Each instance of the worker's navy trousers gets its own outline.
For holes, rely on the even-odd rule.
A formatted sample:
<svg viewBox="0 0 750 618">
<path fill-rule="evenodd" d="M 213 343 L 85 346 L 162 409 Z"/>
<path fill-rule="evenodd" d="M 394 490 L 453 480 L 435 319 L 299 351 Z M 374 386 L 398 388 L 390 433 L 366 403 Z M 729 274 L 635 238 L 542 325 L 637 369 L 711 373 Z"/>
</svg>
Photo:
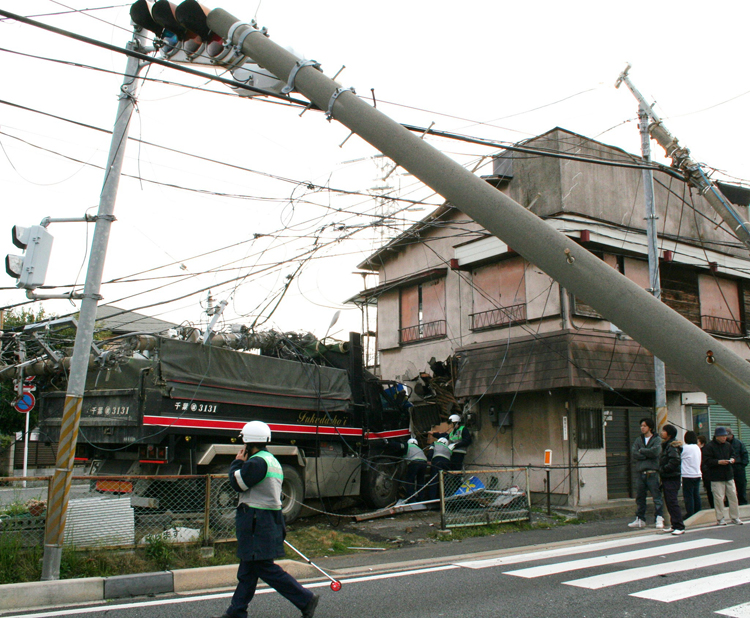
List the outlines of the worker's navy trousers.
<svg viewBox="0 0 750 618">
<path fill-rule="evenodd" d="M 301 610 L 308 605 L 314 594 L 303 587 L 291 576 L 272 560 L 262 560 L 260 561 L 240 561 L 237 577 L 239 582 L 226 613 L 230 618 L 247 618 L 247 608 L 255 593 L 258 579 L 261 579 Z"/>
</svg>

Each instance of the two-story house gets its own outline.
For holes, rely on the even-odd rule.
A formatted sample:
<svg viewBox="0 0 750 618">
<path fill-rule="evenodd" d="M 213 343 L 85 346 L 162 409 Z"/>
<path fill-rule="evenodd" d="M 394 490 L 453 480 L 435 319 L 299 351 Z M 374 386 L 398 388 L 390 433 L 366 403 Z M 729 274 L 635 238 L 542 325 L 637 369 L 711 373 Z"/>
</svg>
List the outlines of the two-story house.
<svg viewBox="0 0 750 618">
<path fill-rule="evenodd" d="M 377 347 L 382 378 L 408 380 L 429 369 L 428 360 L 454 358 L 454 394 L 463 403 L 476 439 L 466 461 L 471 466 L 532 465 L 532 492 L 546 491 L 543 452 L 552 449 L 551 488 L 558 502 L 585 505 L 633 495 L 629 449 L 638 432 L 639 418 L 654 415 L 654 357 L 638 343 L 461 212 L 446 204 L 376 251 L 358 267 L 378 274 L 378 283 L 348 301 L 360 305 L 377 306 Z M 556 127 L 495 158 L 491 183 L 642 287 L 650 290 L 641 157 Z M 667 170 L 654 172 L 662 301 L 750 360 L 750 256 L 701 196 Z M 668 366 L 666 370 L 669 422 L 708 435 L 717 423 L 732 425 L 740 439 L 750 440 L 750 430 Z M 746 221 L 750 189 L 721 185 L 722 190 Z"/>
</svg>

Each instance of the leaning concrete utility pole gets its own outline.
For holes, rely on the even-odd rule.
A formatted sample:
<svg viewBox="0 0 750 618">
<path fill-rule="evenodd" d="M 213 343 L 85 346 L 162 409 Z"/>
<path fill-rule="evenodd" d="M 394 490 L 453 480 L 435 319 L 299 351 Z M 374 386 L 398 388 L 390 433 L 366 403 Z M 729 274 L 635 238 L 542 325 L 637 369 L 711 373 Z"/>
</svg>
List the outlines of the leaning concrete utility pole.
<svg viewBox="0 0 750 618">
<path fill-rule="evenodd" d="M 272 41 L 263 33 L 221 9 L 215 9 L 208 14 L 208 26 L 228 43 L 240 45 L 243 53 L 287 83 L 289 89 L 300 92 L 319 108 L 367 141 L 518 252 L 600 313 L 744 421 L 750 424 L 750 364 L 633 282 L 529 211 L 362 100 L 350 89 L 346 89 L 326 76 L 310 62 L 304 62 Z"/>
<path fill-rule="evenodd" d="M 653 171 L 645 167 L 642 172 L 646 211 L 646 221 L 650 291 L 656 299 L 661 300 L 661 294 L 656 222 Z M 666 378 L 665 366 L 662 360 L 654 356 L 655 401 L 656 422 L 658 431 L 667 423 Z M 651 163 L 650 136 L 648 130 L 648 112 L 641 103 L 639 107 L 639 126 L 643 159 L 647 163 Z"/>
<path fill-rule="evenodd" d="M 42 571 L 42 580 L 54 580 L 59 578 L 69 493 L 72 481 L 73 467 L 83 399 L 95 324 L 103 271 L 111 225 L 115 219 L 113 215 L 130 123 L 135 104 L 137 77 L 142 65 L 138 59 L 129 56 L 119 99 L 119 103 L 96 220 L 83 296 L 68 380 L 68 387 L 65 400 L 55 470 L 49 491 Z M 145 39 L 136 32 L 127 47 L 133 51 L 145 49 Z"/>
<path fill-rule="evenodd" d="M 668 157 L 672 158 L 672 166 L 684 172 L 689 183 L 698 190 L 745 246 L 750 249 L 750 222 L 744 221 L 706 175 L 701 165 L 691 159 L 689 149 L 680 146 L 678 141 L 664 126 L 660 118 L 631 81 L 628 74 L 631 67 L 628 64 L 615 83 L 617 89 L 624 82 L 639 102 L 640 108 L 644 110 L 653 121 L 648 128 L 650 134 L 664 149 Z"/>
</svg>

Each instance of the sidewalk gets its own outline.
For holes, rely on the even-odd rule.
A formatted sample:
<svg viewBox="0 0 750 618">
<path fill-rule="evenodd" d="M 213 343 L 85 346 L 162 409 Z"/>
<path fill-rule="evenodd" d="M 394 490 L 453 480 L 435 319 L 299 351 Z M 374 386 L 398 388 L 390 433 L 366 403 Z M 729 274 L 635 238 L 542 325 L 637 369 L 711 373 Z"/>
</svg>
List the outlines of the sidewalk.
<svg viewBox="0 0 750 618">
<path fill-rule="evenodd" d="M 365 573 L 382 572 L 450 562 L 469 555 L 475 556 L 532 547 L 543 549 L 563 543 L 601 537 L 652 533 L 653 527 L 634 530 L 626 526 L 633 518 L 633 500 L 624 500 L 598 508 L 576 509 L 555 509 L 556 513 L 579 519 L 585 523 L 555 525 L 549 528 L 536 528 L 454 541 L 433 539 L 429 533 L 440 529 L 440 514 L 436 511 L 421 511 L 362 522 L 341 522 L 339 529 L 393 545 L 393 549 L 382 551 L 365 551 L 341 556 L 314 558 L 314 562 L 339 579 Z M 12 584 L 0 586 L 0 612 L 38 609 L 55 606 L 91 603 L 104 600 L 156 594 L 182 594 L 235 588 L 237 564 L 231 565 L 109 577 Z M 280 564 L 297 579 L 321 579 L 320 573 L 307 563 L 283 559 Z M 704 510 L 685 521 L 687 527 L 711 526 L 716 522 L 713 510 Z M 739 513 L 743 519 L 750 520 L 750 506 L 742 506 Z M 533 513 L 533 521 L 543 524 L 546 514 Z M 439 532 L 442 539 L 449 539 L 452 532 Z"/>
</svg>

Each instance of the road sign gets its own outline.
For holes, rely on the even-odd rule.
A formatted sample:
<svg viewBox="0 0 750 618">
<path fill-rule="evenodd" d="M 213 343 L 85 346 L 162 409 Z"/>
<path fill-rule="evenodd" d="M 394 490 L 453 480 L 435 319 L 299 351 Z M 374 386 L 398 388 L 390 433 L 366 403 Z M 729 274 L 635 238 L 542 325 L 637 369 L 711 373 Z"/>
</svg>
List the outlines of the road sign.
<svg viewBox="0 0 750 618">
<path fill-rule="evenodd" d="M 33 409 L 36 401 L 34 395 L 30 393 L 25 392 L 23 396 L 17 400 L 14 404 L 14 408 L 19 412 L 23 413 L 27 413 Z"/>
</svg>

